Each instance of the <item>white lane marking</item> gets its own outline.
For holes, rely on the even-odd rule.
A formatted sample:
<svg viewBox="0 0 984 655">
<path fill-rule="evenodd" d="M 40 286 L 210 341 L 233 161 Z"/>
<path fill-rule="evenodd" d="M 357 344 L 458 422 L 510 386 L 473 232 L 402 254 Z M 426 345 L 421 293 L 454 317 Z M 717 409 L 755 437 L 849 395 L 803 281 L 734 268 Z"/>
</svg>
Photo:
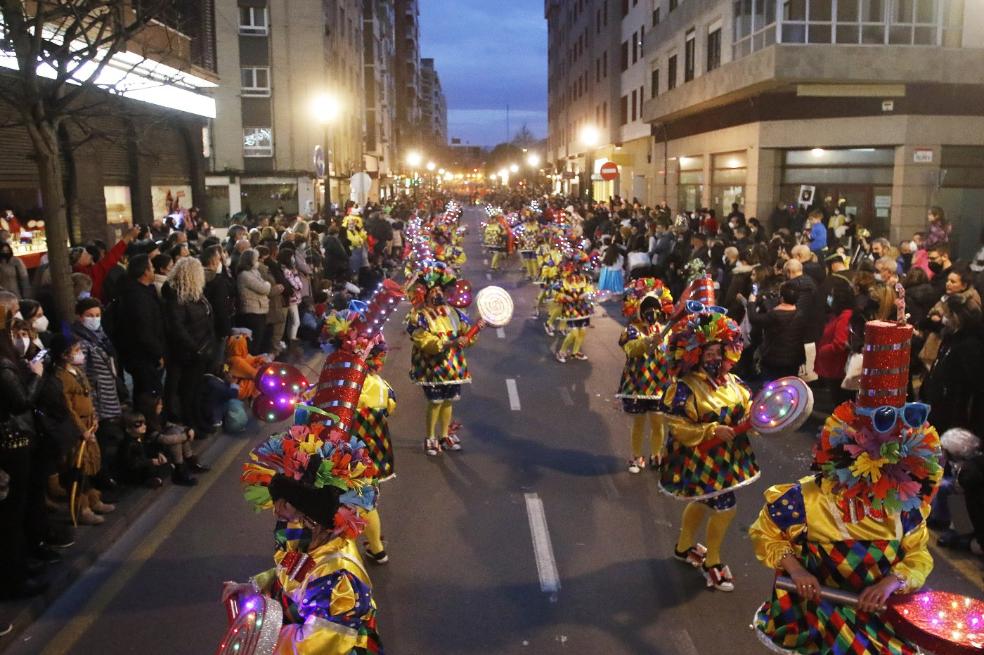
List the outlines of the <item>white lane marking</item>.
<svg viewBox="0 0 984 655">
<path fill-rule="evenodd" d="M 485 275 L 487 280 L 491 281 L 492 279 L 492 274 L 488 272 Z"/>
<path fill-rule="evenodd" d="M 524 493 L 537 568 L 540 582 L 541 590 L 546 593 L 555 593 L 560 590 L 561 585 L 545 515 L 543 503 L 537 493 Z"/>
<path fill-rule="evenodd" d="M 521 406 L 515 379 L 506 379 L 507 392 L 509 400 L 510 408 L 513 411 L 521 411 Z"/>
<path fill-rule="evenodd" d="M 501 327 L 496 329 L 496 333 L 498 338 L 501 339 L 505 339 L 506 337 L 505 333 L 504 328 Z"/>
<path fill-rule="evenodd" d="M 562 401 L 566 406 L 574 406 L 574 402 L 569 390 L 565 387 L 560 387 L 559 389 Z"/>
<path fill-rule="evenodd" d="M 699 652 L 690 635 L 687 630 L 675 630 L 671 632 L 672 636 L 671 640 L 674 644 L 676 653 L 680 655 L 699 655 Z"/>
</svg>

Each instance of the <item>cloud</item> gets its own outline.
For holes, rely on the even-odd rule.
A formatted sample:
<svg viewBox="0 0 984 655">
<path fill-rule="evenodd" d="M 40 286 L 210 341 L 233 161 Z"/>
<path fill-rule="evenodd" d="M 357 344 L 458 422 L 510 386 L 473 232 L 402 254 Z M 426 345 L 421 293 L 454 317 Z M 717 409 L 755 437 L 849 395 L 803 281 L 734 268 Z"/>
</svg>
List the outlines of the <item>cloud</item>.
<svg viewBox="0 0 984 655">
<path fill-rule="evenodd" d="M 524 122 L 541 137 L 546 133 L 547 75 L 547 31 L 541 3 L 531 0 L 458 0 L 452 3 L 421 0 L 421 28 L 422 56 L 434 58 L 449 105 L 449 130 L 452 135 L 477 144 L 490 145 L 503 141 L 505 136 L 505 110 L 507 103 L 511 110 L 513 133 Z"/>
</svg>

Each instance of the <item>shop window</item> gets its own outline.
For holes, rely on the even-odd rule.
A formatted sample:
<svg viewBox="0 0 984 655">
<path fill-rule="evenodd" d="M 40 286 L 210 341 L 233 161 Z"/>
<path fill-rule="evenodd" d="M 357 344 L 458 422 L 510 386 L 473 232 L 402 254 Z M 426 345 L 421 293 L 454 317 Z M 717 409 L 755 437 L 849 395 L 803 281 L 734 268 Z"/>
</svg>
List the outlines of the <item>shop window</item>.
<svg viewBox="0 0 984 655">
<path fill-rule="evenodd" d="M 256 36 L 265 36 L 269 34 L 267 8 L 263 7 L 240 7 L 240 16 L 239 33 L 243 35 Z"/>
<path fill-rule="evenodd" d="M 243 129 L 243 153 L 244 157 L 273 157 L 273 147 L 272 128 L 268 127 L 252 127 Z"/>
<path fill-rule="evenodd" d="M 719 217 L 727 216 L 733 203 L 738 203 L 739 207 L 743 207 L 745 202 L 745 186 L 747 174 L 747 153 L 743 151 L 717 154 L 712 156 L 711 206 L 717 211 Z"/>
<path fill-rule="evenodd" d="M 269 75 L 270 69 L 267 67 L 245 67 L 241 69 L 241 87 L 242 95 L 248 97 L 267 97 L 271 94 Z"/>
<path fill-rule="evenodd" d="M 104 186 L 104 197 L 106 209 L 107 222 L 111 224 L 132 224 L 132 214 L 131 191 L 129 186 L 121 185 L 117 186 Z"/>
</svg>

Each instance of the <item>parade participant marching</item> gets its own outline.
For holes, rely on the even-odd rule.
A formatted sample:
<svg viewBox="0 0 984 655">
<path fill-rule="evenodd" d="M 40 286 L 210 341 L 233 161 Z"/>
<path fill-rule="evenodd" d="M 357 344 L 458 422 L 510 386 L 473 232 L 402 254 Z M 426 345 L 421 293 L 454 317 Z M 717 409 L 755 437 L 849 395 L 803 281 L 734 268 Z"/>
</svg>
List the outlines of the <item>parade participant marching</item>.
<svg viewBox="0 0 984 655">
<path fill-rule="evenodd" d="M 258 511 L 271 508 L 278 519 L 290 526 L 288 533 L 304 534 L 303 539 L 289 538 L 274 555 L 275 567 L 252 577 L 248 584 L 224 583 L 223 601 L 238 595 L 261 594 L 281 604 L 284 622 L 274 652 L 286 655 L 342 655 L 382 653 L 376 626 L 376 610 L 371 583 L 354 542 L 365 526 L 365 513 L 375 506 L 375 467 L 364 445 L 341 430 L 317 424 L 295 426 L 287 433 L 276 435 L 252 451 L 242 475 L 246 498 Z"/>
<path fill-rule="evenodd" d="M 510 245 L 512 238 L 511 232 L 505 218 L 500 211 L 490 210 L 490 217 L 484 228 L 483 235 L 483 242 L 486 248 L 491 254 L 490 270 L 498 271 L 502 261 L 508 254 L 511 249 Z"/>
<path fill-rule="evenodd" d="M 524 210 L 524 221 L 517 229 L 518 248 L 528 278 L 531 282 L 536 279 L 538 274 L 537 252 L 540 236 L 540 228 L 535 215 L 530 210 Z"/>
<path fill-rule="evenodd" d="M 561 284 L 560 267 L 563 257 L 563 252 L 554 244 L 547 241 L 543 247 L 545 252 L 538 258 L 539 273 L 538 279 L 541 290 L 538 294 L 534 317 L 538 319 L 545 306 L 548 312 L 544 327 L 547 336 L 554 337 L 561 314 L 561 309 L 559 305 L 553 302 L 554 297 Z"/>
<path fill-rule="evenodd" d="M 453 405 L 460 397 L 462 384 L 471 383 L 464 350 L 474 344 L 477 335 L 471 328 L 471 321 L 466 313 L 448 304 L 444 290 L 457 282 L 454 274 L 443 263 L 431 261 L 422 263 L 411 283 L 411 301 L 414 307 L 407 316 L 407 330 L 412 342 L 410 378 L 414 383 L 421 386 L 427 400 L 425 450 L 429 456 L 436 456 L 443 450 L 460 451 L 461 447 L 460 439 L 450 431 Z"/>
<path fill-rule="evenodd" d="M 647 415 L 650 426 L 650 465 L 654 470 L 658 469 L 663 447 L 662 419 L 658 412 L 666 377 L 665 353 L 659 320 L 669 315 L 673 310 L 672 297 L 661 281 L 654 278 L 639 278 L 625 293 L 622 312 L 629 322 L 622 332 L 618 343 L 625 353 L 626 359 L 616 397 L 621 399 L 623 410 L 632 417 L 631 436 L 632 458 L 629 463 L 630 473 L 638 473 L 646 468 L 646 460 L 642 453 L 643 439 Z"/>
<path fill-rule="evenodd" d="M 735 431 L 750 411 L 751 395 L 746 385 L 730 371 L 740 357 L 743 346 L 739 327 L 723 313 L 704 311 L 689 316 L 676 326 L 667 345 L 670 377 L 675 380 L 666 387 L 661 401 L 666 437 L 666 450 L 660 476 L 660 490 L 688 503 L 682 515 L 680 533 L 674 554 L 675 558 L 702 570 L 708 586 L 723 591 L 733 591 L 734 583 L 730 568 L 721 561 L 721 548 L 726 532 L 736 513 L 735 490 L 756 481 L 760 474 L 748 437 Z M 697 532 L 706 519 L 707 523 L 707 547 L 696 541 Z"/>
<path fill-rule="evenodd" d="M 585 252 L 575 251 L 566 257 L 561 266 L 561 283 L 553 298 L 561 313 L 560 321 L 565 324 L 566 335 L 555 354 L 558 363 L 566 363 L 569 356 L 579 360 L 587 360 L 588 356 L 581 351 L 585 336 L 585 330 L 590 323 L 590 318 L 594 312 L 593 299 L 594 288 L 589 278 L 584 274 L 583 269 L 588 259 Z"/>
<path fill-rule="evenodd" d="M 826 422 L 814 451 L 814 468 L 818 472 L 795 483 L 774 486 L 765 493 L 766 503 L 750 532 L 758 559 L 770 568 L 790 575 L 796 591 L 777 588 L 756 614 L 754 626 L 760 639 L 771 651 L 802 654 L 911 655 L 918 652 L 880 612 L 892 594 L 913 592 L 923 585 L 934 564 L 928 549 L 929 535 L 925 520 L 942 473 L 940 441 L 935 429 L 927 423 L 929 406 L 905 401 L 912 326 L 870 321 L 866 326 L 861 387 L 857 401 L 840 404 Z M 820 597 L 821 586 L 860 594 L 857 607 L 842 606 Z"/>
</svg>

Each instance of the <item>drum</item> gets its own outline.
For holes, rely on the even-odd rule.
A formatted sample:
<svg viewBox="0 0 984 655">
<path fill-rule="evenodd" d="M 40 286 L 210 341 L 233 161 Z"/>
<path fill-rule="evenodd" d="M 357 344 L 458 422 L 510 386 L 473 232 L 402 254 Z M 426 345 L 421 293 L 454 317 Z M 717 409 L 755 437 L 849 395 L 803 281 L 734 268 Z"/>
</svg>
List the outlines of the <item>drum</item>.
<svg viewBox="0 0 984 655">
<path fill-rule="evenodd" d="M 227 611 L 229 615 L 230 625 L 217 650 L 215 655 L 273 655 L 283 622 L 283 611 L 279 603 L 265 596 L 257 594 L 234 596 L 227 601 Z"/>
</svg>

